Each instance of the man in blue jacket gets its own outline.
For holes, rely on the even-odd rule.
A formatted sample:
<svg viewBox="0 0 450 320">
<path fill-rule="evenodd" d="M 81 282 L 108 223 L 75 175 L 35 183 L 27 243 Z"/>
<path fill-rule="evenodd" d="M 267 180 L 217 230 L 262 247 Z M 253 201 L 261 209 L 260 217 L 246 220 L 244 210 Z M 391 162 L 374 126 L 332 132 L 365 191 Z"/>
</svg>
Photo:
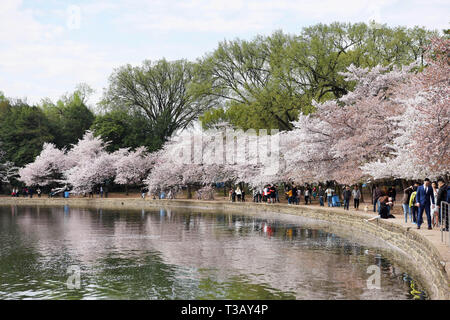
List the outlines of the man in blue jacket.
<svg viewBox="0 0 450 320">
<path fill-rule="evenodd" d="M 430 198 L 433 205 L 435 204 L 433 189 L 430 185 L 430 181 L 427 177 L 424 181 L 424 184 L 418 187 L 416 196 L 415 200 L 418 207 L 419 208 L 417 224 L 417 229 L 420 229 L 420 227 L 423 222 L 423 211 L 425 210 L 427 216 L 428 228 L 430 230 L 432 229 L 431 222 L 430 207 L 431 203 L 430 202 Z"/>
</svg>

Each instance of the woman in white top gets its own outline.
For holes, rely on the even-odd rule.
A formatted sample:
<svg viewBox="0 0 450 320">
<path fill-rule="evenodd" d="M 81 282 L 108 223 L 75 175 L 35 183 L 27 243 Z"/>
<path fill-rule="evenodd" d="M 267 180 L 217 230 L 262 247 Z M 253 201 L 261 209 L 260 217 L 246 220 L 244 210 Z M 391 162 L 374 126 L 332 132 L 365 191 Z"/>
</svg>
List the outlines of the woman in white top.
<svg viewBox="0 0 450 320">
<path fill-rule="evenodd" d="M 439 209 L 435 206 L 437 205 L 432 205 L 431 213 L 432 217 L 432 223 L 433 227 L 438 227 L 439 225 Z M 433 182 L 432 185 L 434 197 L 434 199 L 437 199 L 437 196 L 439 189 L 437 186 L 436 182 Z"/>
<path fill-rule="evenodd" d="M 236 190 L 237 200 L 240 201 L 241 201 L 241 197 L 242 193 L 240 187 L 238 186 Z"/>
</svg>

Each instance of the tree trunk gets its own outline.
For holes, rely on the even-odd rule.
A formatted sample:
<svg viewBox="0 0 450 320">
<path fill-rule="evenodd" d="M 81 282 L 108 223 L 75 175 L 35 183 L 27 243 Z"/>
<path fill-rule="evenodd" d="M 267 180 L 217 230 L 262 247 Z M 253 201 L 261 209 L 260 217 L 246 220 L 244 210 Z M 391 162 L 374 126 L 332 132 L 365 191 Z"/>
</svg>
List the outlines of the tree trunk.
<svg viewBox="0 0 450 320">
<path fill-rule="evenodd" d="M 339 184 L 337 184 L 336 188 L 338 196 L 339 196 L 339 199 L 341 199 L 342 190 L 341 189 L 341 185 Z"/>
<path fill-rule="evenodd" d="M 191 187 L 189 184 L 187 187 L 187 199 L 192 199 L 192 192 Z"/>
</svg>

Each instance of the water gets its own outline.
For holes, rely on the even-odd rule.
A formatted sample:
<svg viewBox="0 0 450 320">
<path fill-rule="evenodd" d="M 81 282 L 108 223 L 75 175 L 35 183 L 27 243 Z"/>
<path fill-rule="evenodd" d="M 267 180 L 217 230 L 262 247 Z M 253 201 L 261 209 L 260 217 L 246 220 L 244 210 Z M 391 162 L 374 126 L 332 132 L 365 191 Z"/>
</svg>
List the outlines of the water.
<svg viewBox="0 0 450 320">
<path fill-rule="evenodd" d="M 230 214 L 218 212 L 197 212 L 193 209 L 116 210 L 83 209 L 64 207 L 0 206 L 0 299 L 414 299 L 426 297 L 421 285 L 408 274 L 402 266 L 389 257 L 389 250 L 359 244 L 354 240 L 339 237 L 318 227 L 311 227 L 300 218 L 291 216 Z M 373 264 L 381 268 L 381 289 L 367 289 L 367 268 Z M 77 273 L 67 272 L 72 265 L 80 269 L 80 289 L 67 287 L 68 278 Z M 73 276 L 68 284 L 76 284 Z"/>
</svg>

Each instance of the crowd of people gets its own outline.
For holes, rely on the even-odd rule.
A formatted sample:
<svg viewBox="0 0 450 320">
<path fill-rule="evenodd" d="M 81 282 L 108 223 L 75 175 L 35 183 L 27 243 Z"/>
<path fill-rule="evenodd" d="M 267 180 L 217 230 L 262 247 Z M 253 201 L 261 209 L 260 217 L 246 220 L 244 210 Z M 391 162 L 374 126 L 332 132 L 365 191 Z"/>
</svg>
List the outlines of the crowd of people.
<svg viewBox="0 0 450 320">
<path fill-rule="evenodd" d="M 443 178 L 438 178 L 436 182 L 431 182 L 427 177 L 423 183 L 416 182 L 409 186 L 403 190 L 402 205 L 405 223 L 409 221 L 420 229 L 424 221 L 424 211 L 426 215 L 428 230 L 438 227 L 442 227 L 445 231 L 449 231 L 449 224 L 448 205 L 443 207 L 442 202 L 450 202 L 450 188 Z M 378 218 L 392 218 L 390 211 L 393 206 L 396 199 L 395 189 L 382 190 L 376 185 L 372 195 L 373 211 L 378 212 L 378 216 L 368 220 L 372 220 Z"/>
<path fill-rule="evenodd" d="M 419 230 L 424 222 L 424 212 L 427 220 L 428 229 L 442 226 L 444 230 L 449 231 L 449 224 L 448 205 L 442 206 L 442 202 L 450 203 L 450 188 L 443 177 L 432 182 L 427 178 L 421 183 L 417 182 L 403 189 L 403 196 L 401 200 L 405 223 L 409 222 L 416 225 Z M 359 210 L 360 203 L 362 198 L 362 192 L 358 185 L 344 187 L 341 193 L 337 193 L 334 188 L 329 184 L 326 189 L 321 185 L 313 186 L 307 184 L 304 186 L 288 185 L 284 187 L 284 193 L 289 205 L 299 205 L 303 199 L 305 205 L 312 204 L 313 199 L 318 201 L 320 206 L 324 206 L 326 200 L 328 207 L 341 206 L 340 200 L 343 200 L 343 210 L 349 210 L 352 198 L 354 210 Z M 392 186 L 388 188 L 374 185 L 372 191 L 373 212 L 378 212 L 377 216 L 367 220 L 395 218 L 391 211 L 396 201 L 396 189 Z M 280 185 L 268 184 L 261 188 L 253 188 L 253 202 L 258 203 L 263 202 L 269 204 L 280 203 Z M 40 199 L 42 192 L 40 188 L 25 187 L 21 189 L 13 187 L 11 195 L 15 197 L 27 197 L 31 198 L 36 194 Z M 229 201 L 234 202 L 245 202 L 245 188 L 241 184 L 229 191 Z M 85 196 L 92 198 L 96 192 L 100 198 L 108 197 L 108 187 L 100 186 Z M 168 194 L 159 194 L 158 199 L 175 199 L 175 194 L 170 190 Z M 63 194 L 64 188 L 52 189 L 49 193 L 49 197 L 53 197 L 59 193 Z M 144 186 L 141 190 L 141 197 L 145 199 L 148 189 Z M 197 191 L 197 199 L 204 199 L 203 192 Z"/>
<path fill-rule="evenodd" d="M 429 229 L 442 226 L 445 231 L 449 230 L 448 206 L 442 206 L 442 202 L 450 202 L 450 188 L 446 183 L 444 179 L 440 178 L 433 182 L 426 178 L 422 184 L 417 182 L 403 190 L 402 204 L 405 221 L 407 224 L 408 218 L 419 230 L 424 221 L 423 215 L 425 212 Z M 349 210 L 352 198 L 354 210 L 359 210 L 362 197 L 362 192 L 358 185 L 344 187 L 340 197 L 332 186 L 328 186 L 325 190 L 322 185 L 314 186 L 306 185 L 301 187 L 297 186 L 287 186 L 285 189 L 285 195 L 289 205 L 295 204 L 296 205 L 300 204 L 303 198 L 305 205 L 312 204 L 312 200 L 318 200 L 320 206 L 324 206 L 327 200 L 328 207 L 341 206 L 340 200 L 343 200 L 342 206 L 345 210 Z M 383 219 L 396 218 L 391 212 L 397 197 L 396 188 L 393 186 L 381 188 L 377 185 L 373 186 L 372 197 L 373 211 L 378 213 L 377 216 L 367 220 L 371 221 L 379 218 Z M 253 202 L 257 203 L 262 202 L 270 204 L 280 202 L 279 193 L 279 186 L 273 184 L 269 184 L 260 189 L 257 188 L 253 189 Z M 245 202 L 245 191 L 239 186 L 235 189 L 231 189 L 229 193 L 229 199 L 233 202 Z"/>
<path fill-rule="evenodd" d="M 13 197 L 18 197 L 22 196 L 23 197 L 27 197 L 32 198 L 35 194 L 40 198 L 42 194 L 42 192 L 40 188 L 38 187 L 36 190 L 32 188 L 23 187 L 21 191 L 18 187 L 14 187 L 12 190 L 11 195 Z"/>
</svg>

